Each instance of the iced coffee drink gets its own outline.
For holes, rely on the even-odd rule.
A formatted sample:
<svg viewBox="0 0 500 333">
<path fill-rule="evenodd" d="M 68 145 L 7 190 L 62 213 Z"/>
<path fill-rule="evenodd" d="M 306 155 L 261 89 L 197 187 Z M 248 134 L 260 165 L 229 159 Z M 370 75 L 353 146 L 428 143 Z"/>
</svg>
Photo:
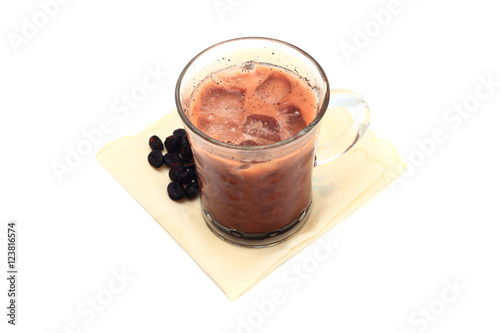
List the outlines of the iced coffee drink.
<svg viewBox="0 0 500 333">
<path fill-rule="evenodd" d="M 202 213 L 209 228 L 219 237 L 233 244 L 251 247 L 264 247 L 278 244 L 295 235 L 306 222 L 312 209 L 321 209 L 311 205 L 312 195 L 312 165 L 330 163 L 350 149 L 364 134 L 368 128 L 370 113 L 366 101 L 357 94 L 339 90 L 332 99 L 328 80 L 322 68 L 308 53 L 289 43 L 265 37 L 244 37 L 225 41 L 205 49 L 189 61 L 179 76 L 175 91 L 177 111 L 183 123 L 193 151 L 201 194 Z M 323 117 L 329 107 L 343 109 L 353 120 L 348 130 L 338 133 L 338 137 L 317 147 L 316 143 Z"/>
<path fill-rule="evenodd" d="M 187 103 L 186 116 L 199 131 L 220 142 L 244 148 L 242 152 L 235 151 L 226 155 L 217 152 L 202 144 L 194 144 L 193 149 L 198 175 L 203 209 L 215 227 L 220 228 L 236 237 L 255 239 L 270 237 L 287 231 L 303 219 L 311 200 L 311 177 L 314 160 L 314 149 L 316 136 L 304 136 L 285 146 L 272 145 L 296 135 L 309 125 L 317 115 L 318 105 L 317 95 L 306 79 L 293 72 L 293 68 L 288 69 L 249 61 L 210 74 L 195 87 Z M 248 146 L 269 146 L 264 154 Z"/>
</svg>

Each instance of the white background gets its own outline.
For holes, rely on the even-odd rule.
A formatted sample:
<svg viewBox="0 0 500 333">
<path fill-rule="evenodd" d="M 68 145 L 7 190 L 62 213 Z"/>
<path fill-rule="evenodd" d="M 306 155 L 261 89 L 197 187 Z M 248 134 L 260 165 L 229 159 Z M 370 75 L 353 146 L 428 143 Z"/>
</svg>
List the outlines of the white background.
<svg viewBox="0 0 500 333">
<path fill-rule="evenodd" d="M 500 117 L 500 59 L 498 10 L 491 0 L 461 1 L 402 0 L 392 8 L 389 0 L 333 1 L 206 0 L 188 1 L 72 0 L 58 6 L 46 23 L 38 0 L 3 1 L 0 7 L 0 152 L 0 235 L 2 268 L 5 272 L 7 221 L 17 221 L 19 239 L 18 326 L 6 325 L 7 286 L 5 277 L 0 284 L 1 332 L 336 332 L 499 332 L 500 303 L 500 241 L 498 136 Z M 371 129 L 380 137 L 389 140 L 409 163 L 411 173 L 376 196 L 322 238 L 339 244 L 338 249 L 319 263 L 314 256 L 317 242 L 289 260 L 235 302 L 230 302 L 219 288 L 130 195 L 96 162 L 95 153 L 108 140 L 137 133 L 174 107 L 174 86 L 181 69 L 195 54 L 214 43 L 239 36 L 266 36 L 285 40 L 306 50 L 324 67 L 332 87 L 358 91 L 369 102 L 372 112 Z M 97 129 L 103 119 L 111 119 L 114 128 L 91 148 L 91 153 L 59 180 L 53 169 L 54 162 L 65 163 L 68 147 L 74 149 L 85 139 L 83 132 Z M 126 115 L 113 112 L 113 103 L 142 83 L 148 66 L 168 73 L 159 86 Z M 18 45 L 11 41 L 29 32 L 24 18 L 41 26 Z M 381 27 L 373 14 L 390 8 L 396 9 Z M 114 281 L 114 274 L 124 271 L 130 278 L 124 287 Z M 95 296 L 106 302 L 97 312 L 86 303 Z M 340 47 L 349 43 L 358 52 L 346 57 Z M 280 304 L 269 306 L 272 293 L 282 293 Z M 441 131 L 441 142 L 430 143 L 434 131 Z M 292 272 L 305 265 L 309 273 L 300 276 Z M 368 40 L 362 40 L 359 30 L 370 29 Z M 463 117 L 453 111 L 454 105 L 465 110 Z M 488 87 L 481 83 L 481 78 L 495 82 Z M 460 285 L 453 293 L 448 284 Z M 111 282 L 115 294 L 106 291 Z"/>
</svg>

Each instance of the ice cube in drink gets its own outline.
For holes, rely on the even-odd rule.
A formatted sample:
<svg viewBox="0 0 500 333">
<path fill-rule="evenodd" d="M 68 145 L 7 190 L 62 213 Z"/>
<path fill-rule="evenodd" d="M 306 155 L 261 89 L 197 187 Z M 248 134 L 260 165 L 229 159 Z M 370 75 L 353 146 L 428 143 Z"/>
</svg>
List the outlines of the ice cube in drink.
<svg viewBox="0 0 500 333">
<path fill-rule="evenodd" d="M 296 222 L 311 201 L 311 178 L 313 163 L 315 137 L 293 141 L 294 146 L 286 145 L 253 153 L 243 152 L 239 155 L 220 154 L 193 144 L 193 151 L 198 170 L 202 204 L 217 224 L 242 237 L 265 237 L 280 232 Z M 239 65 L 208 75 L 195 89 L 190 99 L 187 115 L 194 126 L 213 139 L 241 147 L 272 144 L 289 138 L 299 133 L 316 117 L 317 107 L 316 95 L 306 81 L 290 71 L 283 68 L 251 62 Z"/>
</svg>

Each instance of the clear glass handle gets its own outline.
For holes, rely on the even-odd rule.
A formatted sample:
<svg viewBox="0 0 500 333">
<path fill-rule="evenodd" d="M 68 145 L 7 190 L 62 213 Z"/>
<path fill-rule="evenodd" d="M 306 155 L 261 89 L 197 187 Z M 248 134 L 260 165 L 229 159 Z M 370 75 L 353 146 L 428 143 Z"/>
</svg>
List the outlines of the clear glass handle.
<svg viewBox="0 0 500 333">
<path fill-rule="evenodd" d="M 370 122 L 370 110 L 366 101 L 359 95 L 350 91 L 336 89 L 331 91 L 330 95 L 329 108 L 333 109 L 341 108 L 346 111 L 350 118 L 349 125 L 342 133 L 338 133 L 335 138 L 321 145 L 316 148 L 316 157 L 317 155 L 316 165 L 321 165 L 332 161 L 346 152 L 355 145 L 366 132 Z M 326 112 L 335 111 L 330 110 Z"/>
</svg>

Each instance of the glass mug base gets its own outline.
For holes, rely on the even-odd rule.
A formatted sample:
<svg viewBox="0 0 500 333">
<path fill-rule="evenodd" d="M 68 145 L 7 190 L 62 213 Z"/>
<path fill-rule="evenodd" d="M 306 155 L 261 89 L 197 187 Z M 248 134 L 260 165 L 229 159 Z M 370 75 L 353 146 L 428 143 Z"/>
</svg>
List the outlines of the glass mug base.
<svg viewBox="0 0 500 333">
<path fill-rule="evenodd" d="M 239 231 L 235 229 L 230 229 L 222 225 L 213 219 L 212 216 L 206 208 L 201 204 L 204 219 L 212 232 L 220 238 L 230 243 L 244 247 L 257 248 L 273 246 L 282 242 L 293 236 L 302 228 L 309 216 L 311 211 L 311 200 L 306 208 L 301 212 L 295 220 L 283 228 L 269 231 L 270 232 L 259 234 L 250 234 Z"/>
</svg>

